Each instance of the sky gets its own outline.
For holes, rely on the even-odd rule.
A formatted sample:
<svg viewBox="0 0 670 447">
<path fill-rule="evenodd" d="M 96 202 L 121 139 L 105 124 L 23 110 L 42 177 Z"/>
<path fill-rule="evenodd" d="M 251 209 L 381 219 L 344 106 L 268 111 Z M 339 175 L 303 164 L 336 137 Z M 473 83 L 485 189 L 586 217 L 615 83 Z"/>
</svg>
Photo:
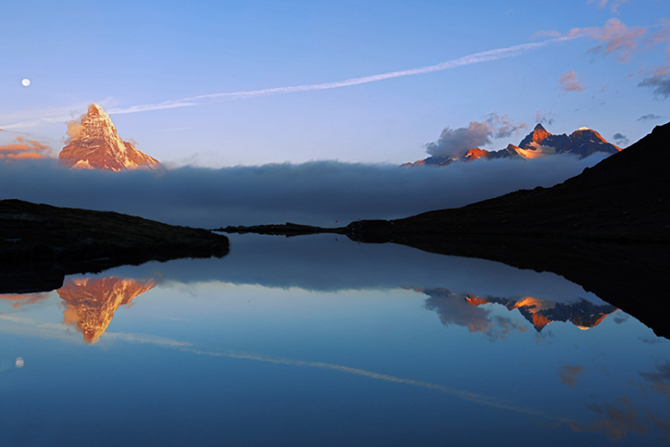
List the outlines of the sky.
<svg viewBox="0 0 670 447">
<path fill-rule="evenodd" d="M 398 164 L 427 157 L 427 147 L 445 132 L 483 128 L 482 148 L 497 150 L 518 142 L 540 121 L 551 133 L 569 133 L 582 126 L 594 129 L 609 141 L 624 147 L 650 132 L 654 126 L 670 121 L 670 4 L 667 0 L 467 1 L 264 1 L 77 1 L 11 0 L 2 2 L 0 18 L 0 152 L 28 146 L 35 152 L 56 158 L 66 139 L 67 122 L 83 114 L 90 103 L 100 103 L 109 113 L 122 139 L 135 141 L 137 148 L 171 167 L 193 166 L 213 168 L 318 161 Z"/>
</svg>

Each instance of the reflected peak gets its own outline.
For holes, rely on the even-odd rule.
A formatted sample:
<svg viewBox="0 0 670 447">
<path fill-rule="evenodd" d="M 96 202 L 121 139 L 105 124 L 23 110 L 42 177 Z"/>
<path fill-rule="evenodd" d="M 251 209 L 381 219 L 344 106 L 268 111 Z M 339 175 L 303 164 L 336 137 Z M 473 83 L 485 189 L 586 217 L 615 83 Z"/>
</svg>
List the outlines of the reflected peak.
<svg viewBox="0 0 670 447">
<path fill-rule="evenodd" d="M 66 280 L 62 288 L 57 290 L 58 295 L 67 304 L 63 314 L 63 323 L 76 326 L 77 330 L 82 333 L 86 342 L 92 344 L 97 342 L 109 325 L 117 308 L 122 305 L 130 305 L 133 299 L 143 293 L 155 287 L 156 283 L 153 279 L 143 279 L 139 280 L 127 278 L 123 279 L 116 277 L 90 278 L 86 277 Z"/>
</svg>

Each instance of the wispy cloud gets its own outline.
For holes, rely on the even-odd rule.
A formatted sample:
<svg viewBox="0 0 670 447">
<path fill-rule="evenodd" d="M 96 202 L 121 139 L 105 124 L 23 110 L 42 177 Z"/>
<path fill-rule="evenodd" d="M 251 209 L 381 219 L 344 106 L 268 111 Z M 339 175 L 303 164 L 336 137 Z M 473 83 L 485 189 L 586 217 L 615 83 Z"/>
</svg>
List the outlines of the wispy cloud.
<svg viewBox="0 0 670 447">
<path fill-rule="evenodd" d="M 564 34 L 557 31 L 541 31 L 534 36 L 543 37 L 549 36 L 558 39 L 572 39 L 584 37 L 597 41 L 599 44 L 587 50 L 587 54 L 596 55 L 601 53 L 605 55 L 616 55 L 617 59 L 622 62 L 627 62 L 640 48 L 647 49 L 652 45 L 664 42 L 662 33 L 656 33 L 650 38 L 646 37 L 649 27 L 629 27 L 616 18 L 612 18 L 607 21 L 604 26 L 600 27 L 572 28 L 569 32 Z M 663 20 L 660 26 L 665 27 Z"/>
<path fill-rule="evenodd" d="M 554 122 L 554 116 L 555 116 L 553 112 L 543 113 L 539 111 L 536 111 L 535 120 L 535 122 L 548 125 L 552 125 Z"/>
<path fill-rule="evenodd" d="M 661 116 L 654 114 L 649 114 L 642 116 L 636 121 L 646 121 L 657 120 L 661 118 Z"/>
<path fill-rule="evenodd" d="M 215 93 L 189 97 L 157 103 L 132 106 L 123 108 L 109 109 L 109 114 L 121 114 L 142 112 L 200 105 L 208 102 L 240 99 L 301 92 L 342 88 L 371 83 L 397 78 L 418 75 L 447 70 L 459 67 L 518 56 L 561 40 L 570 39 L 574 37 L 561 37 L 546 40 L 541 42 L 535 42 L 505 47 L 472 54 L 448 61 L 433 65 L 360 77 L 352 78 L 334 82 L 298 85 L 237 92 Z"/>
<path fill-rule="evenodd" d="M 618 59 L 622 62 L 627 62 L 636 51 L 640 45 L 642 37 L 647 33 L 648 28 L 644 27 L 628 27 L 618 19 L 614 18 L 607 21 L 603 27 L 579 28 L 571 30 L 570 35 L 584 35 L 602 43 L 588 50 L 588 53 L 593 55 L 603 53 L 607 55 L 616 54 Z"/>
<path fill-rule="evenodd" d="M 197 106 L 221 101 L 236 100 L 275 95 L 342 88 L 383 81 L 391 79 L 418 75 L 447 70 L 460 67 L 519 56 L 557 42 L 582 37 L 581 35 L 552 35 L 552 38 L 539 42 L 532 42 L 475 53 L 433 65 L 354 78 L 331 82 L 278 87 L 245 91 L 214 93 L 199 95 L 153 103 L 122 107 L 108 108 L 107 112 L 112 115 L 145 112 Z M 48 113 L 28 114 L 21 117 L 0 117 L 0 128 L 9 129 L 29 128 L 48 123 L 64 122 L 72 119 L 73 115 L 72 111 L 65 112 L 60 110 Z M 1 122 L 12 118 L 19 121 L 5 123 Z M 88 105 L 76 108 L 81 109 Z"/>
<path fill-rule="evenodd" d="M 559 83 L 560 88 L 565 91 L 581 91 L 587 89 L 577 78 L 577 76 L 574 70 L 569 71 L 564 73 L 560 76 Z"/>
<path fill-rule="evenodd" d="M 587 3 L 596 3 L 599 9 L 602 9 L 609 6 L 612 12 L 618 13 L 618 7 L 630 0 L 588 0 Z"/>
<path fill-rule="evenodd" d="M 670 96 L 670 70 L 668 66 L 656 67 L 651 76 L 644 79 L 638 84 L 638 86 L 651 88 L 656 96 L 666 98 Z"/>
<path fill-rule="evenodd" d="M 629 144 L 629 139 L 624 135 L 620 133 L 616 133 L 612 136 L 616 144 L 621 147 L 626 146 Z"/>
<path fill-rule="evenodd" d="M 32 159 L 43 158 L 43 154 L 49 151 L 50 147 L 35 140 L 27 140 L 21 136 L 17 136 L 14 143 L 0 146 L 0 160 L 5 159 Z"/>
<path fill-rule="evenodd" d="M 566 385 L 572 388 L 576 385 L 578 377 L 581 375 L 584 370 L 584 367 L 580 365 L 571 366 L 569 365 L 565 365 L 561 367 L 559 375 L 561 383 Z"/>
</svg>

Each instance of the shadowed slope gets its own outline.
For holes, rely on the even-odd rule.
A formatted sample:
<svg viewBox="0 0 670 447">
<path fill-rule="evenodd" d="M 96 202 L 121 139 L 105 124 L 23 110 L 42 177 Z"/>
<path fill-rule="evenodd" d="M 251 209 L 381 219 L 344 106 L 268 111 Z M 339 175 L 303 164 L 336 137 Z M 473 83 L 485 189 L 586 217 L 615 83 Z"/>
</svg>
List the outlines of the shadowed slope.
<svg viewBox="0 0 670 447">
<path fill-rule="evenodd" d="M 61 286 L 64 274 L 96 271 L 123 264 L 137 264 L 152 260 L 162 261 L 183 257 L 198 257 L 223 256 L 228 253 L 228 239 L 224 236 L 214 234 L 206 230 L 168 225 L 142 218 L 115 213 L 56 207 L 13 200 L 1 200 L 0 206 L 0 291 L 27 292 L 50 290 Z"/>
<path fill-rule="evenodd" d="M 653 132 L 627 149 L 611 156 L 579 175 L 551 188 L 536 188 L 530 191 L 524 190 L 456 209 L 434 211 L 407 218 L 389 221 L 368 221 L 354 222 L 347 227 L 350 234 L 369 235 L 378 239 L 385 240 L 416 236 L 423 238 L 433 236 L 491 235 L 561 237 L 607 241 L 627 241 L 670 242 L 670 178 L 668 171 L 670 164 L 670 123 L 655 128 Z"/>
<path fill-rule="evenodd" d="M 661 300 L 670 295 L 670 285 L 666 279 L 670 266 L 670 177 L 667 173 L 670 163 L 670 124 L 654 128 L 653 132 L 622 152 L 615 154 L 579 175 L 551 188 L 537 188 L 531 191 L 520 191 L 457 209 L 440 210 L 392 221 L 361 221 L 351 223 L 345 230 L 351 239 L 366 242 L 395 242 L 437 253 L 490 259 L 518 267 L 557 273 L 593 292 L 601 298 L 631 314 L 667 338 L 670 334 L 665 313 L 660 312 Z"/>
</svg>

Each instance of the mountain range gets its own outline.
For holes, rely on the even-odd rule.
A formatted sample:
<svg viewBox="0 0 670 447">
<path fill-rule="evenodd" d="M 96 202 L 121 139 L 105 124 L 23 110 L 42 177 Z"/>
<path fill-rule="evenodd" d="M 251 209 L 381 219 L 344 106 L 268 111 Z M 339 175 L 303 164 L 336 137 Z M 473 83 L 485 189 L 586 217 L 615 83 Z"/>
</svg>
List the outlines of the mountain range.
<svg viewBox="0 0 670 447">
<path fill-rule="evenodd" d="M 659 301 L 654 298 L 670 295 L 670 286 L 666 278 L 670 267 L 670 177 L 667 172 L 670 161 L 670 123 L 666 123 L 624 150 L 605 159 L 593 167 L 553 187 L 519 191 L 459 208 L 433 211 L 397 220 L 354 221 L 341 231 L 351 239 L 363 242 L 395 242 L 436 253 L 489 259 L 517 267 L 557 273 L 593 292 L 599 297 L 633 315 L 660 334 L 670 337 L 665 313 L 659 312 Z"/>
<path fill-rule="evenodd" d="M 163 170 L 163 167 L 159 161 L 136 149 L 132 143 L 123 140 L 117 135 L 117 131 L 108 114 L 98 104 L 91 104 L 79 123 L 71 123 L 68 132 L 70 136 L 70 141 L 62 150 L 59 155 L 60 165 L 76 169 L 93 169 L 117 171 L 133 169 Z"/>
<path fill-rule="evenodd" d="M 656 332 L 670 338 L 666 316 L 659 309 L 659 297 L 670 295 L 670 283 L 666 280 L 670 265 L 670 176 L 666 173 L 670 162 L 670 123 L 666 123 L 624 150 L 610 156 L 578 175 L 550 188 L 537 187 L 532 190 L 522 190 L 459 208 L 437 210 L 397 220 L 360 220 L 339 228 L 323 228 L 293 224 L 221 228 L 226 232 L 250 232 L 291 236 L 324 232 L 345 234 L 354 241 L 374 243 L 393 242 L 440 254 L 481 258 L 501 262 L 518 268 L 553 272 L 584 287 L 609 303 L 633 315 Z"/>
<path fill-rule="evenodd" d="M 353 222 L 347 227 L 348 234 L 369 233 L 379 237 L 385 233 L 392 234 L 394 239 L 400 236 L 428 238 L 434 237 L 473 235 L 578 238 L 584 240 L 613 241 L 670 242 L 670 177 L 667 173 L 667 167 L 670 163 L 670 123 L 657 127 L 648 135 L 626 149 L 603 160 L 592 168 L 587 168 L 580 174 L 550 188 L 538 187 L 532 190 L 522 190 L 459 208 L 433 211 L 402 219 L 387 221 L 365 221 Z"/>
<path fill-rule="evenodd" d="M 555 135 L 548 132 L 539 122 L 532 132 L 525 136 L 517 146 L 510 144 L 505 148 L 497 151 L 490 151 L 479 148 L 471 148 L 461 157 L 452 157 L 434 156 L 412 163 L 402 165 L 407 167 L 424 165 L 442 167 L 457 161 L 472 161 L 478 159 L 488 159 L 511 158 L 530 159 L 561 154 L 573 154 L 580 158 L 586 157 L 595 153 L 613 154 L 619 152 L 620 148 L 608 142 L 597 132 L 591 129 L 583 127 L 573 132 L 569 135 L 563 134 Z"/>
</svg>

